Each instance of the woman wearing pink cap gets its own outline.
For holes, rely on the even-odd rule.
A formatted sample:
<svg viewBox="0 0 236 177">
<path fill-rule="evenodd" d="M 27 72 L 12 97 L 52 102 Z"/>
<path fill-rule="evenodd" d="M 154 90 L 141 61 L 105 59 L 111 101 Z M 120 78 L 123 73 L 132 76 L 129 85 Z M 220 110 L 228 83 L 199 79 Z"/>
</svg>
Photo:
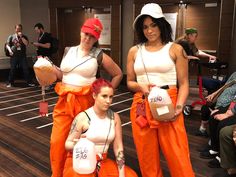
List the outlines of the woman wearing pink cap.
<svg viewBox="0 0 236 177">
<path fill-rule="evenodd" d="M 95 82 L 98 65 L 100 65 L 112 76 L 111 83 L 114 88 L 118 86 L 122 78 L 122 74 L 121 70 L 115 62 L 98 48 L 98 40 L 103 28 L 101 22 L 96 18 L 91 18 L 86 20 L 81 29 L 80 36 L 80 44 L 76 46 L 66 48 L 63 57 L 60 68 L 54 67 L 54 71 L 57 77 L 62 82 L 58 82 L 55 88 L 56 93 L 59 95 L 59 98 L 53 112 L 53 124 L 50 143 L 50 159 L 51 163 L 52 177 L 62 177 L 66 157 L 65 142 L 69 132 L 72 121 L 77 114 L 92 106 L 94 103 L 92 96 L 91 85 L 94 80 Z M 41 83 L 42 86 L 45 83 Z"/>
<path fill-rule="evenodd" d="M 135 93 L 130 113 L 134 140 L 136 147 L 142 177 L 163 177 L 162 171 L 160 167 L 160 149 L 166 160 L 172 177 L 194 177 L 194 175 L 191 164 L 187 137 L 184 124 L 184 120 L 182 112 L 183 106 L 187 98 L 189 90 L 188 77 L 188 60 L 183 48 L 179 45 L 172 42 L 172 30 L 170 25 L 166 20 L 159 5 L 154 3 L 148 3 L 141 9 L 141 14 L 137 16 L 133 24 L 139 44 L 132 47 L 129 51 L 127 59 L 127 87 Z M 152 94 L 153 88 L 157 89 L 166 94 L 171 102 L 172 109 L 164 104 L 153 111 L 152 107 L 152 103 L 148 97 Z M 168 119 L 164 120 L 165 115 L 169 115 Z"/>
</svg>

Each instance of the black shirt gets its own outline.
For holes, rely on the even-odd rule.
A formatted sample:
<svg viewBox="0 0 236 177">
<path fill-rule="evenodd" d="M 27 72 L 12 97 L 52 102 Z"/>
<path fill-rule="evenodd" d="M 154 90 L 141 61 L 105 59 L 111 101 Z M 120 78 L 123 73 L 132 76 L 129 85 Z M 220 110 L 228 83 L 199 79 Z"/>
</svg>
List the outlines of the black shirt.
<svg viewBox="0 0 236 177">
<path fill-rule="evenodd" d="M 43 33 L 39 36 L 38 41 L 38 43 L 46 44 L 47 43 L 51 43 L 51 35 L 49 33 L 45 32 L 46 33 Z M 37 55 L 40 56 L 45 56 L 50 57 L 51 55 L 50 48 L 48 48 L 38 47 L 37 51 Z"/>
<path fill-rule="evenodd" d="M 189 43 L 188 40 L 183 37 L 184 38 L 180 38 L 176 40 L 176 43 L 180 44 L 184 49 L 187 55 L 190 56 L 196 56 L 196 54 L 198 51 L 198 50 L 195 44 L 194 43 L 192 44 Z"/>
</svg>

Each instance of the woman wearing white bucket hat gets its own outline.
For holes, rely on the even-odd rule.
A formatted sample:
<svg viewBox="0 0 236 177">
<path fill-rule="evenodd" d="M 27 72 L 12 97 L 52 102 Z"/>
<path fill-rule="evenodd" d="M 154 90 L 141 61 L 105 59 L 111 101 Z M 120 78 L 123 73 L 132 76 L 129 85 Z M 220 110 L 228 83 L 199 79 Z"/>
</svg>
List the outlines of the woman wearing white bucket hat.
<svg viewBox="0 0 236 177">
<path fill-rule="evenodd" d="M 134 21 L 133 26 L 137 34 L 139 44 L 132 47 L 129 51 L 127 61 L 127 84 L 129 89 L 135 92 L 131 110 L 131 118 L 134 141 L 135 143 L 142 175 L 142 177 L 162 177 L 163 175 L 160 166 L 160 149 L 161 149 L 167 161 L 171 176 L 174 177 L 195 177 L 190 160 L 188 143 L 182 111 L 183 106 L 187 98 L 189 90 L 188 79 L 188 61 L 187 56 L 181 46 L 172 42 L 171 36 L 172 32 L 171 26 L 165 19 L 160 6 L 154 3 L 149 3 L 142 8 L 141 13 Z M 165 90 L 168 94 L 173 106 L 172 110 L 167 106 L 155 108 L 158 116 L 154 116 L 148 95 L 151 91 L 153 87 L 160 89 Z M 159 118 L 169 114 L 167 121 Z"/>
</svg>

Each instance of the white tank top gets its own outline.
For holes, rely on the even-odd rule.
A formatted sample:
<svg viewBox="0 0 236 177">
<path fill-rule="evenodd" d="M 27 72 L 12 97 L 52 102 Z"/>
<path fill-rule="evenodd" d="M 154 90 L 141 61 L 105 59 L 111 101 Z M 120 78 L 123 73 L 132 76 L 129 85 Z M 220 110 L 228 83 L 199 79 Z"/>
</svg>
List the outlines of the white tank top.
<svg viewBox="0 0 236 177">
<path fill-rule="evenodd" d="M 106 153 L 109 147 L 109 144 L 114 140 L 115 134 L 115 126 L 114 119 L 110 119 L 109 117 L 106 117 L 102 119 L 97 116 L 92 106 L 91 108 L 87 109 L 86 112 L 90 118 L 91 119 L 89 129 L 84 133 L 89 140 L 95 143 L 95 147 L 96 153 Z M 109 133 L 109 137 L 108 134 L 108 132 Z M 107 139 L 107 143 L 106 140 L 106 138 Z M 110 132 L 109 130 L 110 128 Z M 104 148 L 104 152 L 103 150 Z M 108 136 L 108 139 L 107 137 Z M 105 143 L 106 142 L 106 145 Z"/>
<path fill-rule="evenodd" d="M 172 58 L 170 57 L 169 50 L 173 42 L 169 42 L 169 43 L 159 50 L 154 52 L 151 52 L 147 51 L 144 45 L 139 45 L 138 48 L 139 48 L 136 57 L 134 65 L 134 70 L 136 74 L 137 80 L 138 83 L 147 84 L 149 84 L 149 80 L 151 84 L 155 84 L 157 86 L 172 85 L 176 85 L 177 83 L 176 69 L 175 64 Z M 146 72 L 145 70 L 146 67 Z"/>
<path fill-rule="evenodd" d="M 96 80 L 96 76 L 98 65 L 97 60 L 94 56 L 90 55 L 82 57 L 82 58 L 78 56 L 78 46 L 74 46 L 76 47 L 70 47 L 69 51 L 67 53 L 62 60 L 60 67 L 63 73 L 62 82 L 67 84 L 79 86 L 85 86 L 90 85 L 94 81 Z"/>
</svg>

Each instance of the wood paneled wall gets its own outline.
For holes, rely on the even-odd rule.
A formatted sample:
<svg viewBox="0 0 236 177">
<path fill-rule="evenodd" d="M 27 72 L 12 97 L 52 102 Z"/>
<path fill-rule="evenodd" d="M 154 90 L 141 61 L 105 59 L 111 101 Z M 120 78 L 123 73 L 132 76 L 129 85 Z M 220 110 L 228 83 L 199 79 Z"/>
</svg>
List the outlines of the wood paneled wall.
<svg viewBox="0 0 236 177">
<path fill-rule="evenodd" d="M 232 28 L 234 24 L 233 18 L 234 6 L 236 2 L 235 0 L 206 0 L 202 1 L 196 0 L 189 0 L 187 1 L 183 1 L 188 3 L 187 8 L 186 7 L 183 17 L 179 12 L 177 29 L 176 34 L 179 35 L 183 34 L 183 30 L 180 26 L 187 27 L 196 27 L 199 32 L 199 36 L 197 42 L 196 42 L 199 49 L 206 50 L 215 50 L 218 58 L 222 61 L 228 61 L 230 54 L 231 47 L 233 36 Z M 178 6 L 179 0 L 158 0 L 154 2 L 159 4 L 162 8 L 164 13 L 174 12 L 178 12 Z M 142 7 L 145 3 L 153 2 L 149 0 L 134 0 L 135 8 L 135 16 L 139 14 Z M 207 3 L 217 3 L 217 7 L 210 7 L 206 8 L 205 5 Z"/>
<path fill-rule="evenodd" d="M 105 0 L 98 0 L 100 1 L 94 0 L 79 0 L 81 1 L 75 0 L 49 0 L 50 21 L 51 32 L 56 36 L 58 36 L 58 35 L 60 28 L 58 20 L 60 20 L 58 17 L 58 13 L 59 9 L 74 8 L 80 8 L 83 6 L 98 8 L 101 7 L 111 7 L 111 42 L 111 47 L 110 45 L 111 51 L 110 56 L 113 58 L 116 63 L 120 65 L 121 61 L 121 52 L 120 54 L 121 48 L 120 44 L 121 38 L 121 25 L 120 21 L 121 17 L 120 11 L 121 13 L 121 4 L 120 0 L 113 1 Z M 63 54 L 60 54 L 64 52 L 60 52 L 53 58 L 55 58 L 55 62 L 58 66 L 61 61 L 62 55 Z M 63 50 L 62 48 L 64 47 L 62 43 L 59 51 Z"/>
<path fill-rule="evenodd" d="M 234 7 L 236 3 L 236 1 L 234 0 L 222 0 L 221 8 L 220 21 L 220 26 L 218 44 L 218 49 L 219 53 L 218 56 L 223 60 L 228 61 L 230 57 L 231 48 L 233 47 L 232 44 L 233 36 L 235 36 L 236 34 L 233 34 L 234 31 L 231 30 L 233 30 L 233 26 L 235 26 L 235 22 L 233 17 L 234 11 L 235 10 Z"/>
<path fill-rule="evenodd" d="M 170 13 L 177 12 L 179 13 L 178 17 L 177 32 L 176 30 L 177 37 L 183 34 L 184 28 L 189 27 L 194 27 L 198 28 L 199 32 L 199 37 L 197 41 L 197 45 L 199 49 L 206 50 L 212 50 L 217 52 L 216 54 L 220 60 L 227 61 L 229 60 L 231 47 L 233 38 L 232 27 L 234 25 L 233 16 L 234 10 L 235 0 L 207 0 L 201 1 L 197 0 L 193 0 L 183 1 L 188 3 L 187 8 L 180 9 L 178 4 L 180 0 L 157 0 L 156 3 L 160 4 L 162 8 L 164 13 Z M 121 10 L 122 0 L 99 0 L 101 1 L 93 0 L 49 0 L 50 20 L 51 32 L 57 36 L 60 26 L 58 26 L 58 9 L 69 8 L 74 8 L 83 6 L 104 7 L 111 6 L 111 51 L 110 55 L 114 59 L 116 63 L 121 64 L 121 24 L 122 26 L 121 17 Z M 145 3 L 154 2 L 149 0 L 134 0 L 134 16 L 138 15 L 142 7 Z M 212 7 L 206 8 L 204 3 L 217 3 L 217 7 Z M 60 59 L 57 59 L 58 63 L 60 63 Z M 56 57 L 61 59 L 61 56 Z"/>
</svg>

